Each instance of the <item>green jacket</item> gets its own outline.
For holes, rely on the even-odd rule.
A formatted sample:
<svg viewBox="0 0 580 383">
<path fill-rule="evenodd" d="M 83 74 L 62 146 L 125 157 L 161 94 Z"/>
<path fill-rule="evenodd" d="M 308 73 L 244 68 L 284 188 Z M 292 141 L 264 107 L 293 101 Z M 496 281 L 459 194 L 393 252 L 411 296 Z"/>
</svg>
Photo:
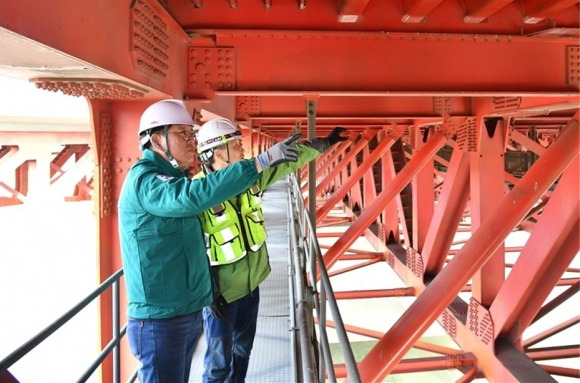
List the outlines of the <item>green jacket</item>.
<svg viewBox="0 0 580 383">
<path fill-rule="evenodd" d="M 269 262 L 269 257 L 266 244 L 253 253 L 248 247 L 248 254 L 237 262 L 229 264 L 217 266 L 218 270 L 218 276 L 219 290 L 227 302 L 231 302 L 239 299 L 249 294 L 264 281 L 269 274 L 271 270 Z M 295 146 L 299 149 L 298 161 L 293 163 L 283 163 L 275 167 L 265 169 L 262 173 L 262 178 L 256 182 L 262 191 L 277 181 L 300 168 L 305 164 L 316 158 L 321 153 L 313 148 L 303 144 L 299 144 Z M 237 196 L 229 200 L 237 209 L 239 207 L 238 196 Z M 203 177 L 203 174 L 198 174 L 194 177 Z M 204 177 L 210 176 L 216 173 L 210 173 Z M 227 169 L 236 164 L 232 164 L 225 168 Z M 203 219 L 203 214 L 200 214 L 200 219 Z"/>
<path fill-rule="evenodd" d="M 120 243 L 128 300 L 128 316 L 136 319 L 167 318 L 192 313 L 210 304 L 213 299 L 212 281 L 201 228 L 197 215 L 205 210 L 239 194 L 259 180 L 261 176 L 257 171 L 253 160 L 244 160 L 206 177 L 202 180 L 190 180 L 182 170 L 173 168 L 171 164 L 151 150 L 146 149 L 141 159 L 135 163 L 127 175 L 121 190 L 118 207 Z"/>
</svg>

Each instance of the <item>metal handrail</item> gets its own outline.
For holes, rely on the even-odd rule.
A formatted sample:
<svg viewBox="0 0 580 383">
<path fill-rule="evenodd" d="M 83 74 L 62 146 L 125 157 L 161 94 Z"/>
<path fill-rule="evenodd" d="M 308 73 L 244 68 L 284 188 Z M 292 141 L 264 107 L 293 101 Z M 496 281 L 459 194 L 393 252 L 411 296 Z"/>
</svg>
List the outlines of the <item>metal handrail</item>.
<svg viewBox="0 0 580 383">
<path fill-rule="evenodd" d="M 326 303 L 327 301 L 336 326 L 335 328 L 344 358 L 348 382 L 360 382 L 360 376 L 341 317 L 310 217 L 306 212 L 300 188 L 295 176 L 290 175 L 290 186 L 288 215 L 290 258 L 290 297 L 293 309 L 290 317 L 295 336 L 291 339 L 295 358 L 294 373 L 296 382 L 336 382 L 331 353 L 326 331 Z M 113 354 L 113 383 L 120 383 L 120 351 L 119 344 L 126 332 L 127 325 L 120 328 L 120 313 L 119 282 L 124 270 L 120 269 L 112 275 L 90 294 L 67 312 L 10 354 L 0 362 L 0 375 L 60 328 L 112 286 L 112 317 L 113 337 L 77 382 L 86 382 L 109 354 Z M 313 314 L 314 310 L 318 319 L 319 342 L 316 337 Z M 318 266 L 321 275 L 320 292 L 317 288 L 316 272 Z M 137 375 L 136 369 L 127 382 L 135 382 Z"/>
<path fill-rule="evenodd" d="M 120 360 L 119 343 L 126 331 L 126 326 L 119 330 L 120 323 L 119 306 L 120 302 L 119 293 L 119 281 L 124 271 L 120 269 L 112 275 L 90 294 L 67 312 L 18 348 L 2 360 L 0 362 L 0 374 L 4 372 L 60 328 L 103 293 L 111 286 L 113 291 L 112 303 L 113 321 L 113 338 L 77 382 L 86 382 L 93 373 L 110 353 L 113 352 L 113 375 L 114 383 L 120 382 Z"/>
<path fill-rule="evenodd" d="M 292 284 L 294 290 L 292 306 L 295 312 L 291 318 L 293 321 L 292 326 L 300 332 L 301 348 L 294 347 L 296 356 L 301 363 L 295 366 L 296 382 L 326 382 L 336 382 L 331 353 L 326 331 L 326 306 L 327 302 L 336 325 L 335 329 L 344 359 L 348 381 L 357 383 L 361 381 L 359 372 L 330 281 L 310 217 L 305 211 L 300 186 L 296 179 L 295 175 L 289 175 L 290 188 L 288 208 L 291 258 Z M 319 345 L 310 327 L 314 322 L 313 309 L 318 317 Z M 320 272 L 320 291 L 317 291 L 316 271 L 317 267 Z M 319 354 L 320 347 L 323 355 L 315 358 L 315 354 Z M 298 338 L 294 337 L 292 342 L 296 342 Z"/>
</svg>

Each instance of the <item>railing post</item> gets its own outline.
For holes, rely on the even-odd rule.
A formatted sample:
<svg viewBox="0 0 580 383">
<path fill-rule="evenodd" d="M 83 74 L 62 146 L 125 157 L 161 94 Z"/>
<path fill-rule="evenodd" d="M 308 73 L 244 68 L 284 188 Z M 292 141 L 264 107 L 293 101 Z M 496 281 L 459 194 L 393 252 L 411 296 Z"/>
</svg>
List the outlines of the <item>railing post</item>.
<svg viewBox="0 0 580 383">
<path fill-rule="evenodd" d="M 121 379 L 120 358 L 120 295 L 119 280 L 116 280 L 112 286 L 112 318 L 113 338 L 117 343 L 113 349 L 113 383 L 120 383 Z"/>
</svg>

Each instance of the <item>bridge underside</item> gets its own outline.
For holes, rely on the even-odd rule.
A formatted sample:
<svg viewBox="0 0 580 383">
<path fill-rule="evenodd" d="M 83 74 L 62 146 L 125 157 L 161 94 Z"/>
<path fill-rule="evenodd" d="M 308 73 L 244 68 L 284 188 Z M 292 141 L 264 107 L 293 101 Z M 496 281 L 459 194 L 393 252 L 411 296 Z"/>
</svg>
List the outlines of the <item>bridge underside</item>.
<svg viewBox="0 0 580 383">
<path fill-rule="evenodd" d="M 365 279 L 365 267 L 384 261 L 404 283 L 402 288 L 338 291 L 337 296 L 347 299 L 409 296 L 411 304 L 388 328 L 372 329 L 353 324 L 349 331 L 377 340 L 358 362 L 363 381 L 375 381 L 400 372 L 458 369 L 464 382 L 483 377 L 491 381 L 536 381 L 565 376 L 578 378 L 579 340 L 565 335 L 578 330 L 579 315 L 566 309 L 577 297 L 580 270 L 574 262 L 580 248 L 579 155 L 580 55 L 578 1 L 423 0 L 392 2 L 373 0 L 317 1 L 297 0 L 272 1 L 134 0 L 36 2 L 21 0 L 0 6 L 0 74 L 32 81 L 39 88 L 87 99 L 91 115 L 90 132 L 31 132 L 23 128 L 0 132 L 0 205 L 26 203 L 38 186 L 66 185 L 64 196 L 73 199 L 94 198 L 97 205 L 101 281 L 122 266 L 118 248 L 116 202 L 126 171 L 140 157 L 135 132 L 140 113 L 152 102 L 166 97 L 183 98 L 200 123 L 217 115 L 235 120 L 242 128 L 248 156 L 299 130 L 306 137 L 325 135 L 336 125 L 347 127 L 351 138 L 316 161 L 316 175 L 302 171 L 304 197 L 314 196 L 320 239 L 327 237 L 324 259 L 329 269 L 345 261 L 360 261 L 336 273 Z M 461 350 L 439 347 L 420 338 L 437 321 Z M 429 350 L 434 357 L 406 359 L 410 348 Z M 524 232 L 528 240 L 515 247 L 507 241 L 514 232 Z M 125 355 L 123 374 L 131 374 L 135 365 L 130 355 Z M 112 327 L 103 318 L 102 343 L 109 341 Z M 361 236 L 374 245 L 371 251 L 356 247 Z M 324 226 L 342 226 L 341 234 L 324 233 Z M 547 320 L 550 324 L 544 332 L 534 332 L 534 325 Z M 86 173 L 86 163 L 94 164 L 93 172 Z"/>
</svg>

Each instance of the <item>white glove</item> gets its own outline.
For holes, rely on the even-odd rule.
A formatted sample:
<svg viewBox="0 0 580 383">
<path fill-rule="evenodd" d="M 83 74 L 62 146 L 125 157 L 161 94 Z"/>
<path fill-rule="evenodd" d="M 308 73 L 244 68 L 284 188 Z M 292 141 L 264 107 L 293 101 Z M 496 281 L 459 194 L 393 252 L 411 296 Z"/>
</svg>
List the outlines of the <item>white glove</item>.
<svg viewBox="0 0 580 383">
<path fill-rule="evenodd" d="M 298 157 L 298 149 L 290 144 L 292 143 L 300 138 L 302 134 L 296 134 L 283 141 L 274 145 L 270 148 L 256 157 L 257 160 L 262 169 L 275 166 L 285 162 L 296 162 Z"/>
</svg>

